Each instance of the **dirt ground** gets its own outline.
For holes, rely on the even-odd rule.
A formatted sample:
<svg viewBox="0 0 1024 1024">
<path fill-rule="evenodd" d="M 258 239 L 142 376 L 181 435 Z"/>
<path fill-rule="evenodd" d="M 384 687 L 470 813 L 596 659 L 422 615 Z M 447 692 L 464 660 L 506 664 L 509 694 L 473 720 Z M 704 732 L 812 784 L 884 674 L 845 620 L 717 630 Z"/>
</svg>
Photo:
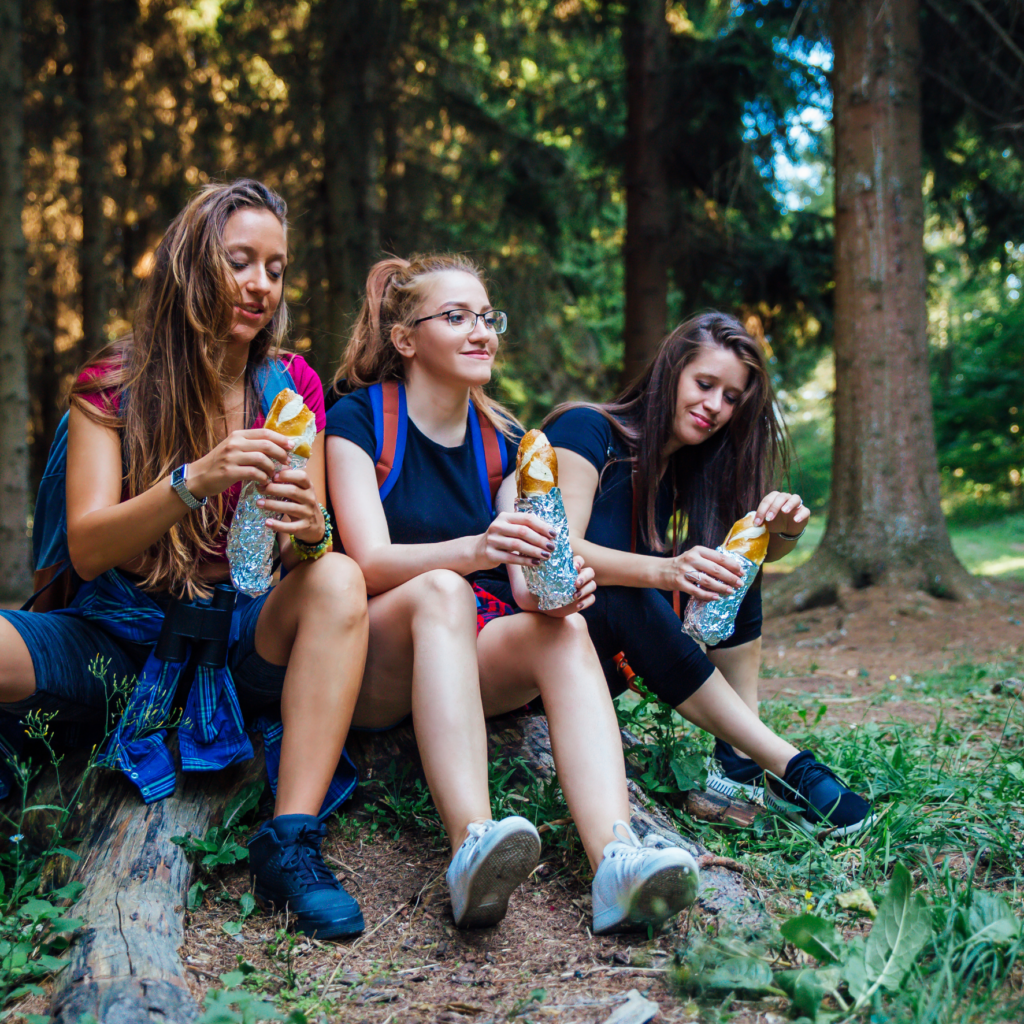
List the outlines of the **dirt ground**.
<svg viewBox="0 0 1024 1024">
<path fill-rule="evenodd" d="M 633 989 L 659 1005 L 657 1021 L 692 1022 L 702 1018 L 701 1007 L 673 992 L 670 980 L 672 953 L 685 929 L 709 925 L 695 913 L 649 941 L 645 936 L 598 938 L 591 936 L 589 881 L 569 874 L 559 862 L 544 863 L 513 898 L 507 918 L 495 928 L 464 934 L 453 927 L 443 876 L 448 856 L 420 834 L 370 838 L 366 826 L 356 820 L 332 828 L 324 852 L 362 907 L 368 929 L 360 939 L 344 943 L 283 939 L 275 930 L 285 922 L 256 913 L 237 936 L 229 937 L 220 926 L 237 916 L 237 903 L 217 900 L 217 888 L 211 888 L 202 908 L 190 915 L 183 955 L 197 999 L 243 959 L 256 967 L 271 994 L 284 987 L 299 995 L 331 997 L 330 1010 L 310 1016 L 317 1022 L 485 1022 L 510 1020 L 607 1021 Z M 851 594 L 843 604 L 769 620 L 764 630 L 762 699 L 823 702 L 828 708 L 824 723 L 903 718 L 916 722 L 956 710 L 914 688 L 914 677 L 967 664 L 1003 664 L 1007 675 L 1024 675 L 1024 584 L 999 584 L 985 600 L 969 606 L 878 588 Z M 728 1006 L 738 1024 L 782 1024 L 786 1004 L 761 1001 Z M 222 894 L 239 897 L 248 883 L 244 871 L 221 875 Z M 977 699 L 988 699 L 992 677 L 978 687 Z M 42 1000 L 32 1000 L 22 1012 L 43 1012 Z"/>
</svg>

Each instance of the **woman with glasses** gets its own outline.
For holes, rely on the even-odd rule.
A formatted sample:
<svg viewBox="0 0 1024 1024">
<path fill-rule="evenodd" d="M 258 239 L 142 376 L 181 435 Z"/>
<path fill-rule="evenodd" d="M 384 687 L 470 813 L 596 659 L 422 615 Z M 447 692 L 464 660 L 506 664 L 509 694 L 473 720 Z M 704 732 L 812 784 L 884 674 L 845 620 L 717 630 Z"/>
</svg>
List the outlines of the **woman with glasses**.
<svg viewBox="0 0 1024 1024">
<path fill-rule="evenodd" d="M 505 449 L 505 463 L 513 468 L 522 427 L 485 393 L 507 315 L 491 306 L 479 269 L 462 256 L 437 255 L 381 261 L 369 273 L 365 298 L 338 377 L 357 390 L 339 399 L 327 415 L 328 477 L 341 543 L 365 574 L 369 598 L 370 643 L 363 685 L 353 720 L 356 727 L 381 729 L 412 717 L 426 778 L 454 853 L 447 875 L 456 925 L 463 927 L 492 926 L 505 915 L 510 894 L 536 867 L 541 843 L 533 824 L 518 816 L 492 821 L 488 790 L 485 718 L 521 707 L 539 694 L 543 698 L 559 780 L 594 871 L 594 932 L 643 929 L 673 915 L 695 898 L 698 869 L 688 853 L 675 847 L 642 845 L 629 827 L 629 807 L 620 737 L 600 665 L 579 612 L 593 601 L 593 574 L 581 565 L 575 601 L 563 608 L 543 614 L 525 587 L 520 566 L 541 564 L 554 548 L 552 532 L 538 517 L 513 511 L 514 474 L 504 476 L 493 509 L 475 436 L 489 436 Z M 400 390 L 407 419 L 403 445 L 383 442 L 374 408 L 374 387 Z M 401 471 L 388 477 L 380 467 L 380 450 L 393 448 Z"/>
</svg>

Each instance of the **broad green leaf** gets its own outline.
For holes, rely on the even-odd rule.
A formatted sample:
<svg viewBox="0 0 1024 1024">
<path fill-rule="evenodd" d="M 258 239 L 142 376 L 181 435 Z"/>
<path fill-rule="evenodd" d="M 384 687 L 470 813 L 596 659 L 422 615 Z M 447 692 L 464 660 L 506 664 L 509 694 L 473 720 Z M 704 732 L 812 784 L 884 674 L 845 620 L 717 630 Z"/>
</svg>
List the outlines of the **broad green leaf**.
<svg viewBox="0 0 1024 1024">
<path fill-rule="evenodd" d="M 243 925 L 241 921 L 230 921 L 222 924 L 222 929 L 227 935 L 232 936 L 239 934 L 241 932 Z"/>
<path fill-rule="evenodd" d="M 700 981 L 701 988 L 708 993 L 722 995 L 734 991 L 738 996 L 755 998 L 766 995 L 779 995 L 784 993 L 775 985 L 771 969 L 763 961 L 748 957 L 735 957 L 727 960 L 704 976 Z"/>
<path fill-rule="evenodd" d="M 221 828 L 229 829 L 240 820 L 244 815 L 257 806 L 262 795 L 265 783 L 261 780 L 249 784 L 232 799 L 226 807 Z"/>
<path fill-rule="evenodd" d="M 193 910 L 198 909 L 202 904 L 203 900 L 203 896 L 209 885 L 201 880 L 198 880 L 189 888 L 187 900 L 188 909 Z"/>
<path fill-rule="evenodd" d="M 862 962 L 855 956 L 848 962 L 846 976 L 852 992 L 856 995 L 858 1009 L 881 988 L 896 992 L 932 933 L 931 917 L 923 896 L 912 892 L 913 883 L 909 871 L 902 865 L 897 863 L 888 889 L 865 945 Z"/>
<path fill-rule="evenodd" d="M 809 968 L 784 971 L 776 973 L 775 982 L 791 999 L 794 1011 L 815 1021 L 823 1000 L 828 991 L 817 970 Z"/>
<path fill-rule="evenodd" d="M 838 948 L 833 924 L 815 915 L 805 914 L 786 921 L 780 928 L 782 936 L 796 947 L 825 963 L 839 961 Z"/>
<path fill-rule="evenodd" d="M 239 900 L 240 909 L 244 919 L 251 915 L 256 910 L 256 902 L 252 893 L 247 891 L 242 894 Z"/>
</svg>

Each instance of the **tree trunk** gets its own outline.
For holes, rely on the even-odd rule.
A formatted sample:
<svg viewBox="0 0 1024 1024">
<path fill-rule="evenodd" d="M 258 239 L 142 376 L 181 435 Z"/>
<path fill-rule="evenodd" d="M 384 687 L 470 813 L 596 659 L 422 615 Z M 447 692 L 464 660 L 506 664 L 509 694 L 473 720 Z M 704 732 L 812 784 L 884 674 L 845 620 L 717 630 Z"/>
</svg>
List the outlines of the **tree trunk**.
<svg viewBox="0 0 1024 1024">
<path fill-rule="evenodd" d="M 628 102 L 625 165 L 627 204 L 625 250 L 625 313 L 623 383 L 630 381 L 644 369 L 665 333 L 667 324 L 668 190 L 662 143 L 665 122 L 664 99 L 667 77 L 668 28 L 665 15 L 665 0 L 630 0 L 623 30 Z"/>
<path fill-rule="evenodd" d="M 23 599 L 30 591 L 29 552 L 26 525 L 29 503 L 29 452 L 28 439 L 29 405 L 27 359 L 25 339 L 25 242 L 21 221 L 23 201 L 23 80 L 21 51 L 22 29 L 21 0 L 1 0 L 0 5 L 0 147 L 0 410 L 0 449 L 5 453 L 0 462 L 0 601 Z"/>
<path fill-rule="evenodd" d="M 318 356 L 319 366 L 337 367 L 369 268 L 379 252 L 377 184 L 379 155 L 378 134 L 380 115 L 377 99 L 385 72 L 385 57 L 394 18 L 395 0 L 380 4 L 355 4 L 342 0 L 329 0 L 321 6 L 325 38 L 320 79 L 324 168 L 321 199 L 324 210 L 324 256 L 328 285 L 328 335 Z"/>
<path fill-rule="evenodd" d="M 953 554 L 941 506 L 929 378 L 923 228 L 918 0 L 832 0 L 830 9 L 834 44 L 835 216 L 836 295 L 835 300 L 836 395 L 832 485 L 827 528 L 821 545 L 812 560 L 767 592 L 767 610 L 777 613 L 835 601 L 842 589 L 886 582 L 953 599 L 972 595 L 972 579 Z"/>
<path fill-rule="evenodd" d="M 107 0 L 78 0 L 79 52 L 76 70 L 77 76 L 78 123 L 80 138 L 79 173 L 82 226 L 82 237 L 78 258 L 82 311 L 82 337 L 78 361 L 101 348 L 106 341 L 104 329 L 107 317 L 105 297 L 106 267 L 105 222 L 103 208 L 103 175 L 106 157 L 102 127 L 104 47 L 104 8 Z"/>
</svg>

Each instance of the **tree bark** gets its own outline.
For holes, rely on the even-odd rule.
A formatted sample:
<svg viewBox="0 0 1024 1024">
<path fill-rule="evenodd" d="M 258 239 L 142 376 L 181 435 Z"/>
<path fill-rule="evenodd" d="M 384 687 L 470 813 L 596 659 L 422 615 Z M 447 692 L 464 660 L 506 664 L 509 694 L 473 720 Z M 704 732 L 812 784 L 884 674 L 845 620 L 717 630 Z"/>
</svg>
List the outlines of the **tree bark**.
<svg viewBox="0 0 1024 1024">
<path fill-rule="evenodd" d="M 832 0 L 830 11 L 834 46 L 835 216 L 835 343 L 836 365 L 835 430 L 831 497 L 825 536 L 813 559 L 767 592 L 767 611 L 777 613 L 835 601 L 843 589 L 885 582 L 951 598 L 969 597 L 975 590 L 971 578 L 954 556 L 942 512 L 929 379 L 921 156 L 920 58 L 917 0 Z"/>
<path fill-rule="evenodd" d="M 324 167 L 321 199 L 324 212 L 324 259 L 328 281 L 326 338 L 317 359 L 322 367 L 337 367 L 369 268 L 379 252 L 379 203 L 376 196 L 378 180 L 380 111 L 377 101 L 385 73 L 384 63 L 395 16 L 395 0 L 380 4 L 355 4 L 342 0 L 330 0 L 322 5 L 322 22 L 325 32 L 321 74 L 321 103 Z"/>
<path fill-rule="evenodd" d="M 667 323 L 668 259 L 668 187 L 662 144 L 665 119 L 664 100 L 667 77 L 668 28 L 665 15 L 665 0 L 630 0 L 623 31 L 627 86 L 627 123 L 625 161 L 626 196 L 624 365 L 623 383 L 629 382 L 645 368 L 665 333 Z"/>
<path fill-rule="evenodd" d="M 78 0 L 79 51 L 76 70 L 77 78 L 78 123 L 80 138 L 79 169 L 78 174 L 81 204 L 82 236 L 78 259 L 81 294 L 82 328 L 79 358 L 98 350 L 106 341 L 104 329 L 107 317 L 105 294 L 106 276 L 106 233 L 103 207 L 105 152 L 103 127 L 104 11 L 106 0 Z"/>
<path fill-rule="evenodd" d="M 0 449 L 5 453 L 0 462 L 0 601 L 23 599 L 30 591 L 29 547 L 26 524 L 29 507 L 29 452 L 28 439 L 29 405 L 27 357 L 25 339 L 25 240 L 22 229 L 24 140 L 23 117 L 22 26 L 21 0 L 1 0 L 0 5 L 0 135 L 0 410 Z"/>
</svg>

